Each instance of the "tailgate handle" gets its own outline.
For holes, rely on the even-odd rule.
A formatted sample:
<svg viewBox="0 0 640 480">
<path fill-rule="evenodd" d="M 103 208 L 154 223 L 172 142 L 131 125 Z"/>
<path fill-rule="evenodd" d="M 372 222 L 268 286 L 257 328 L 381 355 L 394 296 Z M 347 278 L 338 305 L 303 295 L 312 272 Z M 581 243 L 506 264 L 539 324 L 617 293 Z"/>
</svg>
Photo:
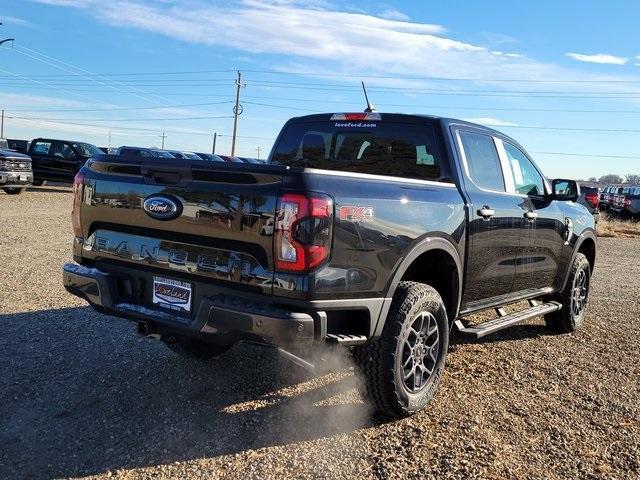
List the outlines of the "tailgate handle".
<svg viewBox="0 0 640 480">
<path fill-rule="evenodd" d="M 164 169 L 146 167 L 142 166 L 141 169 L 141 173 L 146 183 L 154 184 L 175 185 L 187 185 L 192 181 L 191 170 L 187 168 L 162 168 Z"/>
</svg>

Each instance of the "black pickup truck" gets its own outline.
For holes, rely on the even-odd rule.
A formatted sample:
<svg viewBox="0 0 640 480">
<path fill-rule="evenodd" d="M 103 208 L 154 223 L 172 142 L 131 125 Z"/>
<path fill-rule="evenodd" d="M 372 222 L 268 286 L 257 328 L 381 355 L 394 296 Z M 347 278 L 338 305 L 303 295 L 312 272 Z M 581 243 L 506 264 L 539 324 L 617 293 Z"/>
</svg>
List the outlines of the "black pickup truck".
<svg viewBox="0 0 640 480">
<path fill-rule="evenodd" d="M 42 185 L 49 180 L 68 182 L 73 181 L 75 175 L 89 158 L 93 155 L 102 154 L 103 152 L 93 145 L 83 142 L 40 138 L 36 138 L 29 143 L 29 147 L 26 153 L 30 156 L 32 160 L 34 179 L 34 185 L 38 186 Z"/>
<path fill-rule="evenodd" d="M 63 283 L 68 291 L 87 300 L 97 311 L 137 321 L 140 333 L 158 336 L 173 350 L 202 359 L 218 355 L 240 340 L 276 346 L 299 363 L 307 363 L 318 346 L 341 345 L 351 349 L 366 379 L 366 392 L 381 412 L 405 416 L 420 409 L 431 399 L 442 375 L 452 327 L 475 339 L 542 314 L 550 328 L 569 333 L 583 323 L 596 250 L 593 216 L 576 202 L 580 187 L 571 179 L 548 182 L 520 144 L 500 132 L 467 122 L 441 117 L 371 113 L 309 115 L 287 121 L 276 141 L 267 164 L 225 163 L 99 155 L 91 158 L 74 179 L 73 252 L 75 263 L 63 266 Z M 467 319 L 471 313 L 495 308 L 496 318 L 473 326 Z M 525 303 L 523 308 L 507 314 L 505 305 Z"/>
</svg>

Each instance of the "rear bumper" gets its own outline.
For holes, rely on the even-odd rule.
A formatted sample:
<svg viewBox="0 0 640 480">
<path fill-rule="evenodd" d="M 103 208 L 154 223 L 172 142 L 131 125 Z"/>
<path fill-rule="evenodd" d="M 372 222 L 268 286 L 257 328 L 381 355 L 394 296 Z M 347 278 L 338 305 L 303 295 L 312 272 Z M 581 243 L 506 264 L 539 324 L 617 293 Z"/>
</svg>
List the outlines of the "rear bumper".
<svg viewBox="0 0 640 480">
<path fill-rule="evenodd" d="M 0 171 L 0 186 L 4 187 L 11 186 L 24 186 L 32 184 L 33 180 L 33 173 L 29 171 Z"/>
<path fill-rule="evenodd" d="M 100 312 L 137 321 L 148 322 L 158 329 L 225 343 L 232 343 L 242 340 L 246 340 L 278 346 L 302 348 L 311 346 L 314 342 L 325 341 L 327 316 L 321 311 L 312 312 L 292 311 L 265 303 L 258 303 L 220 293 L 208 295 L 199 299 L 199 305 L 194 305 L 194 314 L 188 317 L 179 315 L 167 310 L 120 301 L 115 282 L 111 275 L 94 268 L 89 268 L 75 264 L 66 264 L 63 268 L 63 284 L 67 291 L 83 299 Z"/>
</svg>

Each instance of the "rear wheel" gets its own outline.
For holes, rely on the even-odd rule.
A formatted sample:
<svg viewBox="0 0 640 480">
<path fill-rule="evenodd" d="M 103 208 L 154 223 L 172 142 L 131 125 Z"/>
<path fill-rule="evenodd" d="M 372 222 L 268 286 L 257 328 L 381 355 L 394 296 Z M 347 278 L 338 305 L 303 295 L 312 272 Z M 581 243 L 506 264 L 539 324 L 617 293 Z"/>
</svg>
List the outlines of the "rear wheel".
<svg viewBox="0 0 640 480">
<path fill-rule="evenodd" d="M 219 345 L 207 343 L 197 339 L 176 335 L 162 336 L 162 341 L 174 352 L 185 357 L 205 361 L 219 356 L 226 352 L 232 345 Z"/>
<path fill-rule="evenodd" d="M 23 193 L 25 191 L 26 187 L 3 187 L 3 189 L 7 194 L 11 195 L 15 195 Z"/>
<path fill-rule="evenodd" d="M 585 255 L 581 253 L 577 253 L 571 268 L 570 275 L 564 290 L 549 299 L 562 303 L 562 309 L 558 311 L 545 315 L 545 323 L 551 329 L 563 333 L 569 333 L 574 331 L 581 327 L 584 322 L 590 285 L 590 280 L 591 272 L 590 265 Z"/>
<path fill-rule="evenodd" d="M 401 282 L 397 289 L 381 336 L 355 349 L 354 354 L 365 378 L 366 395 L 373 401 L 380 412 L 395 417 L 411 415 L 424 407 L 432 398 L 436 390 L 443 372 L 448 347 L 449 333 L 449 326 L 443 301 L 437 291 L 430 286 L 415 282 Z"/>
</svg>

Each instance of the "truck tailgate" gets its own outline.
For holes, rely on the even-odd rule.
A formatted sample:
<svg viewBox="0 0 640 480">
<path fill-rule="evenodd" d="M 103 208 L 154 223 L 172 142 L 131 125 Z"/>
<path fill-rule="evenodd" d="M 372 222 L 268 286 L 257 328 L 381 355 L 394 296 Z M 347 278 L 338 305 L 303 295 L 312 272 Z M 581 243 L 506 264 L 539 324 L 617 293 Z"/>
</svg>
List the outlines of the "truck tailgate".
<svg viewBox="0 0 640 480">
<path fill-rule="evenodd" d="M 81 213 L 81 221 L 85 238 L 81 257 L 98 262 L 132 263 L 153 269 L 166 276 L 197 275 L 203 280 L 209 279 L 255 289 L 263 293 L 272 294 L 273 274 L 273 223 L 284 167 L 264 165 L 234 164 L 153 158 L 131 158 L 105 155 L 95 157 L 88 162 Z M 172 200 L 179 209 L 175 218 L 155 218 L 146 201 L 149 197 Z"/>
</svg>

